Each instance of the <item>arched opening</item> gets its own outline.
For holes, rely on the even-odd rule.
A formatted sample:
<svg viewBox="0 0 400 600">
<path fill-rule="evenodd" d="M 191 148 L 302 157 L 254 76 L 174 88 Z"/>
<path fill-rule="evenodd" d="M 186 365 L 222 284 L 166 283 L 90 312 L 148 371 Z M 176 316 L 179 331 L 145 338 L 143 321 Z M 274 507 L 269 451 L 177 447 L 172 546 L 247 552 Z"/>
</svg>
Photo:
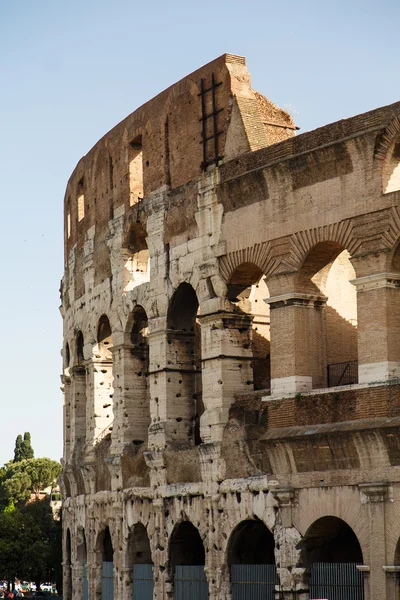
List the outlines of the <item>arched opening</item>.
<svg viewBox="0 0 400 600">
<path fill-rule="evenodd" d="M 310 570 L 310 589 L 312 597 L 334 597 L 335 589 L 341 586 L 347 590 L 351 598 L 357 600 L 363 600 L 363 580 L 362 575 L 356 568 L 356 564 L 363 564 L 363 557 L 360 544 L 352 528 L 344 521 L 339 518 L 331 516 L 327 516 L 319 519 L 313 523 L 299 544 L 301 551 L 301 563 Z"/>
<path fill-rule="evenodd" d="M 129 201 L 130 206 L 136 204 L 143 199 L 143 161 L 142 140 L 142 136 L 138 135 L 130 142 L 128 147 L 129 173 L 130 203 Z"/>
<path fill-rule="evenodd" d="M 64 576 L 65 576 L 65 588 L 64 586 L 66 600 L 72 600 L 72 562 L 71 539 L 71 535 L 70 530 L 71 529 L 67 528 L 66 535 L 66 564 Z"/>
<path fill-rule="evenodd" d="M 201 443 L 200 432 L 200 418 L 204 411 L 202 396 L 201 367 L 201 337 L 200 326 L 196 319 L 199 304 L 196 293 L 191 285 L 185 282 L 180 284 L 172 296 L 167 315 L 168 341 L 168 369 L 170 376 L 171 394 L 175 396 L 172 410 L 168 412 L 172 427 L 172 440 L 180 442 Z"/>
<path fill-rule="evenodd" d="M 76 360 L 78 365 L 82 364 L 84 360 L 84 339 L 82 331 L 78 331 L 76 337 Z"/>
<path fill-rule="evenodd" d="M 82 332 L 78 331 L 75 337 L 75 348 L 74 365 L 72 375 L 72 419 L 72 429 L 71 436 L 76 454 L 82 452 L 86 437 L 86 369 L 84 365 L 84 340 Z"/>
<path fill-rule="evenodd" d="M 139 223 L 133 223 L 130 228 L 122 251 L 123 265 L 123 290 L 125 293 L 150 279 L 150 257 L 146 239 L 147 233 L 143 226 Z"/>
<path fill-rule="evenodd" d="M 261 597 L 272 600 L 275 596 L 275 587 L 278 582 L 275 560 L 275 545 L 273 535 L 262 521 L 258 519 L 250 520 L 241 521 L 232 533 L 229 542 L 227 555 L 230 572 L 232 596 L 233 600 Z"/>
<path fill-rule="evenodd" d="M 131 314 L 127 328 L 127 343 L 125 348 L 117 351 L 125 353 L 123 362 L 124 368 L 123 391 L 124 404 L 123 421 L 123 437 L 124 443 L 133 443 L 136 448 L 148 440 L 148 428 L 150 424 L 150 396 L 148 383 L 149 363 L 148 320 L 146 312 L 143 307 L 138 305 Z"/>
<path fill-rule="evenodd" d="M 309 253 L 298 273 L 298 291 L 304 295 L 302 302 L 307 305 L 307 310 L 303 312 L 303 323 L 306 334 L 304 342 L 307 346 L 307 356 L 304 360 L 309 360 L 308 370 L 312 378 L 312 388 L 333 387 L 358 383 L 357 313 L 356 289 L 351 282 L 356 277 L 354 269 L 350 261 L 350 255 L 340 244 L 332 242 L 318 243 Z"/>
<path fill-rule="evenodd" d="M 64 368 L 66 369 L 69 367 L 70 363 L 70 348 L 68 342 L 65 347 L 65 361 Z"/>
<path fill-rule="evenodd" d="M 228 284 L 228 298 L 238 310 L 251 316 L 252 322 L 250 332 L 250 342 L 253 359 L 252 364 L 254 390 L 270 389 L 270 306 L 263 300 L 269 298 L 269 292 L 261 269 L 252 263 L 243 263 L 237 267 L 232 274 Z"/>
<path fill-rule="evenodd" d="M 101 559 L 101 600 L 114 600 L 114 551 L 109 527 L 107 526 L 99 535 L 97 545 L 97 549 Z"/>
<path fill-rule="evenodd" d="M 382 191 L 384 194 L 400 190 L 400 141 L 398 138 L 390 147 L 383 165 L 382 178 Z"/>
<path fill-rule="evenodd" d="M 153 572 L 153 564 L 149 539 L 146 528 L 140 522 L 130 530 L 128 538 L 128 560 L 132 575 L 132 596 L 133 600 L 137 599 L 144 600 L 152 600 L 154 587 Z"/>
<path fill-rule="evenodd" d="M 205 552 L 203 543 L 198 530 L 190 521 L 185 521 L 180 523 L 174 530 L 171 537 L 169 549 L 169 571 L 174 583 L 174 594 L 175 600 L 183 600 L 189 597 L 194 597 L 204 600 L 208 599 L 208 583 L 204 572 L 205 558 Z"/>
<path fill-rule="evenodd" d="M 107 315 L 102 315 L 99 320 L 97 331 L 97 345 L 94 350 L 93 367 L 93 384 L 95 392 L 93 421 L 94 437 L 95 441 L 100 441 L 112 432 L 113 414 L 113 359 L 112 350 L 113 346 L 111 326 Z"/>
</svg>

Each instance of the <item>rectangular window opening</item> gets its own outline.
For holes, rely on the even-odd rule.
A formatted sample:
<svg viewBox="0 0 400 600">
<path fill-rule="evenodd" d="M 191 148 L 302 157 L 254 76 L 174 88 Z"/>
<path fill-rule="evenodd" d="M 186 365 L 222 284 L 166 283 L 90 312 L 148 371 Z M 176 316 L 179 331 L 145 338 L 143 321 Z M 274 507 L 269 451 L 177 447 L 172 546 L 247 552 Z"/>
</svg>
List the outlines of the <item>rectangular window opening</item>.
<svg viewBox="0 0 400 600">
<path fill-rule="evenodd" d="M 129 143 L 129 174 L 130 196 L 130 206 L 132 206 L 143 198 L 143 163 L 142 140 L 142 136 L 138 136 Z"/>
</svg>

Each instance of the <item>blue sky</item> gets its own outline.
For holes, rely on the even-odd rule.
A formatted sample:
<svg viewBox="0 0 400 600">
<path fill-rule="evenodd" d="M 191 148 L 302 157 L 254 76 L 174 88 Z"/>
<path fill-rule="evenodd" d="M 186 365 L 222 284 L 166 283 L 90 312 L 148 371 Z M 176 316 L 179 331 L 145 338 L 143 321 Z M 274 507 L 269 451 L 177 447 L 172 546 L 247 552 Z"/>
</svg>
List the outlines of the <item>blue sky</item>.
<svg viewBox="0 0 400 600">
<path fill-rule="evenodd" d="M 400 2 L 393 0 L 360 0 L 328 2 L 324 0 L 241 1 L 229 0 L 192 2 L 179 0 L 143 2 L 123 0 L 0 0 L 0 191 L 1 211 L 0 260 L 2 280 L 0 299 L 2 342 L 0 346 L 1 382 L 0 465 L 12 457 L 16 434 L 30 431 L 37 456 L 47 455 L 58 460 L 62 454 L 62 399 L 60 387 L 62 332 L 58 290 L 63 270 L 62 206 L 66 181 L 77 162 L 104 133 L 133 110 L 178 79 L 225 52 L 245 55 L 254 87 L 282 107 L 289 107 L 302 132 L 400 99 L 400 79 L 398 70 Z"/>
</svg>

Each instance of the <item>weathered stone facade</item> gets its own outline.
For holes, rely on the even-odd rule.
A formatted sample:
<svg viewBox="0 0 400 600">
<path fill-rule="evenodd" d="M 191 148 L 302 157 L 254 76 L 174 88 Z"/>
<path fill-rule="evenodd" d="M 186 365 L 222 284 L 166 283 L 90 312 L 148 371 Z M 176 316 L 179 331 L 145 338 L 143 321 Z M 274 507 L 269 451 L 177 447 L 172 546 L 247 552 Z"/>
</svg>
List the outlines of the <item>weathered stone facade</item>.
<svg viewBox="0 0 400 600">
<path fill-rule="evenodd" d="M 90 600 L 101 599 L 101 562 L 114 562 L 114 598 L 126 600 L 132 597 L 132 564 L 154 564 L 154 599 L 174 598 L 174 570 L 177 564 L 205 564 L 210 600 L 231 598 L 230 567 L 237 563 L 277 563 L 276 598 L 308 600 L 311 565 L 317 562 L 359 562 L 367 600 L 399 599 L 400 539 L 400 154 L 400 102 L 296 136 L 292 118 L 252 88 L 243 57 L 224 55 L 177 83 L 133 113 L 102 138 L 78 164 L 69 181 L 65 198 L 65 273 L 62 286 L 62 312 L 64 319 L 64 461 L 63 466 L 64 598 L 83 598 L 85 563 Z"/>
</svg>

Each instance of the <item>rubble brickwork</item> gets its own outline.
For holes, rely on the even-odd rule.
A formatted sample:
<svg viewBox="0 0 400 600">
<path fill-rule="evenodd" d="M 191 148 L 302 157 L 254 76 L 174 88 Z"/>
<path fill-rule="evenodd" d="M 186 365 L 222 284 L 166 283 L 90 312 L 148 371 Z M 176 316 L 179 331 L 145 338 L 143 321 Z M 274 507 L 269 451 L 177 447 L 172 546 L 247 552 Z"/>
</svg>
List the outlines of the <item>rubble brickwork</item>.
<svg viewBox="0 0 400 600">
<path fill-rule="evenodd" d="M 184 78 L 132 113 L 107 134 L 78 163 L 67 185 L 64 208 L 65 270 L 61 288 L 63 320 L 64 455 L 63 460 L 64 595 L 67 600 L 82 599 L 86 585 L 90 600 L 102 598 L 102 563 L 113 562 L 114 598 L 130 600 L 134 565 L 153 565 L 155 599 L 176 598 L 175 570 L 178 565 L 204 565 L 210 600 L 232 599 L 232 566 L 239 564 L 276 564 L 276 598 L 309 600 L 312 565 L 319 562 L 358 563 L 368 600 L 397 600 L 400 565 L 400 178 L 400 102 L 296 136 L 292 117 L 253 89 L 244 58 L 226 54 Z"/>
</svg>

